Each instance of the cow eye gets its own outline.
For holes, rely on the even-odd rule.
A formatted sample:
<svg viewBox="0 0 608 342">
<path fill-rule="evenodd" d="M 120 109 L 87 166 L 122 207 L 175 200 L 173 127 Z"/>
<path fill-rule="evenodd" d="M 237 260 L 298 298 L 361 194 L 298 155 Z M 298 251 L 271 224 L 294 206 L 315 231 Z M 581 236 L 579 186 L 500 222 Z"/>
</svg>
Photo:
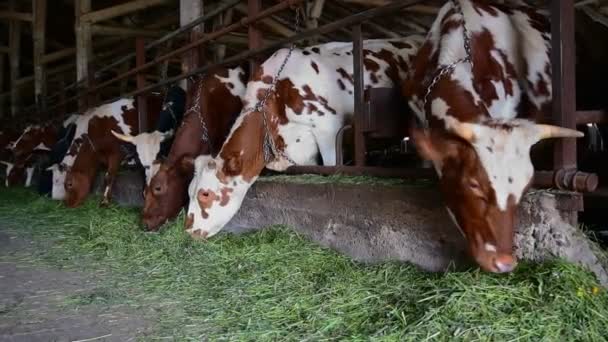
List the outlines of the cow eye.
<svg viewBox="0 0 608 342">
<path fill-rule="evenodd" d="M 160 193 L 162 189 L 163 188 L 159 185 L 156 185 L 153 190 L 154 190 L 155 193 Z"/>
</svg>

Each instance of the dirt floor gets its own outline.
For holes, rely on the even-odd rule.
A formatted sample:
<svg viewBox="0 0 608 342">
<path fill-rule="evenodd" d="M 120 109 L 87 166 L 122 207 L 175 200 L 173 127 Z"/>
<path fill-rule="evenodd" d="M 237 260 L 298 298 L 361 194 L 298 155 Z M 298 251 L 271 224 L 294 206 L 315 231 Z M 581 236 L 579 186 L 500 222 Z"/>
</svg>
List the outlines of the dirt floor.
<svg viewBox="0 0 608 342">
<path fill-rule="evenodd" d="M 36 246 L 30 241 L 10 233 L 6 227 L 0 226 L 0 341 L 21 341 L 25 342 L 48 341 L 134 341 L 148 330 L 150 324 L 138 313 L 117 303 L 108 303 L 103 301 L 103 289 L 99 289 L 99 279 L 104 275 L 68 271 L 41 265 L 33 262 L 31 257 L 36 251 Z M 84 305 L 65 305 L 80 300 Z"/>
</svg>

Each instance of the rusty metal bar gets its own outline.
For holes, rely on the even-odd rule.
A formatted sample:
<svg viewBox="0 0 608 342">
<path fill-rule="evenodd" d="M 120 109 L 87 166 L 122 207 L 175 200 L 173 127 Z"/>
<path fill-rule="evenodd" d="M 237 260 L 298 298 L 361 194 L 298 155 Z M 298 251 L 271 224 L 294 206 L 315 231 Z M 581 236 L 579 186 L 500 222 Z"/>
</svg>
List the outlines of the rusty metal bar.
<svg viewBox="0 0 608 342">
<path fill-rule="evenodd" d="M 388 168 L 368 166 L 359 167 L 357 166 L 291 166 L 284 172 L 287 174 L 309 174 L 332 175 L 338 174 L 349 175 L 364 175 L 382 177 L 417 178 L 433 180 L 438 180 L 435 171 L 431 169 L 419 168 Z M 596 174 L 583 172 L 569 169 L 563 169 L 555 171 L 535 171 L 533 185 L 536 188 L 554 188 L 565 191 L 586 192 L 592 192 L 596 190 L 598 185 L 598 178 Z"/>
<path fill-rule="evenodd" d="M 553 123 L 563 127 L 576 129 L 576 114 L 575 59 L 575 16 L 573 0 L 552 0 L 551 5 L 552 61 L 553 113 Z M 563 138 L 556 141 L 554 153 L 554 169 L 571 168 L 575 169 L 577 165 L 576 154 L 576 138 Z"/>
<path fill-rule="evenodd" d="M 146 94 L 141 94 L 137 97 L 138 115 L 138 125 L 139 133 L 147 132 L 148 128 L 147 117 L 147 103 Z M 145 41 L 143 37 L 137 37 L 135 42 L 136 46 L 136 66 L 140 66 L 145 64 Z M 138 73 L 136 77 L 136 83 L 137 89 L 143 89 L 146 85 L 146 79 L 144 73 Z"/>
<path fill-rule="evenodd" d="M 590 110 L 586 111 L 576 111 L 576 121 L 577 125 L 580 125 L 590 123 L 594 123 L 598 124 L 600 123 L 604 124 L 608 123 L 608 113 L 604 110 Z"/>
<path fill-rule="evenodd" d="M 361 24 L 357 24 L 352 27 L 353 50 L 354 94 L 354 145 L 355 155 L 354 153 L 355 166 L 360 167 L 365 165 L 366 154 L 365 137 L 363 133 L 363 125 L 365 105 L 364 100 L 364 85 L 363 70 L 364 66 L 363 61 L 363 40 L 361 28 Z"/>
<path fill-rule="evenodd" d="M 596 190 L 599 182 L 597 174 L 578 171 L 575 169 L 561 169 L 554 171 L 536 171 L 534 177 L 534 186 L 541 188 L 555 188 L 566 191 L 587 192 L 592 192 Z"/>
</svg>

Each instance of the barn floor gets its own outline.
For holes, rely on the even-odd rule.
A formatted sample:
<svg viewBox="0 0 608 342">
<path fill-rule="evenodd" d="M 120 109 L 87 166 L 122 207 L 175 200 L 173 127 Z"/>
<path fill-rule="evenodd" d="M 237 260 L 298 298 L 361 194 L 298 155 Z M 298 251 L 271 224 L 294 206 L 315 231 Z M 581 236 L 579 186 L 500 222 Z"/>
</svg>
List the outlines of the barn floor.
<svg viewBox="0 0 608 342">
<path fill-rule="evenodd" d="M 514 274 L 492 275 L 473 270 L 435 274 L 420 271 L 408 264 L 388 263 L 369 265 L 358 263 L 312 243 L 288 229 L 279 227 L 241 235 L 224 234 L 207 242 L 192 241 L 182 231 L 181 219 L 158 234 L 143 233 L 138 227 L 137 211 L 115 207 L 100 210 L 93 199 L 81 208 L 70 210 L 57 203 L 24 190 L 0 190 L 0 341 L 130 340 L 298 340 L 357 339 L 402 340 L 551 340 L 608 341 L 608 295 L 591 274 L 567 263 L 522 264 Z"/>
</svg>

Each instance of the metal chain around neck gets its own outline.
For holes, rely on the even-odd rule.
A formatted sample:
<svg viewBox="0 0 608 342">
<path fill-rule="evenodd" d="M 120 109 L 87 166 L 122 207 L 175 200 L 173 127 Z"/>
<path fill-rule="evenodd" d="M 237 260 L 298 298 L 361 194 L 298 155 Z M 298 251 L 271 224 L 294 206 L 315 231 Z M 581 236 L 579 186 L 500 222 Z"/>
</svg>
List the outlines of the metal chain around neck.
<svg viewBox="0 0 608 342">
<path fill-rule="evenodd" d="M 204 75 L 200 75 L 197 82 L 199 82 L 195 99 L 191 107 L 184 113 L 184 117 L 190 113 L 196 113 L 197 115 L 202 129 L 201 140 L 209 144 L 210 150 L 214 150 L 213 149 L 212 143 L 209 136 L 208 128 L 201 112 L 200 102 L 203 85 L 203 81 Z"/>
<path fill-rule="evenodd" d="M 455 12 L 461 15 L 462 19 L 463 37 L 464 43 L 465 57 L 457 60 L 441 68 L 437 74 L 432 80 L 428 87 L 423 100 L 423 111 L 426 107 L 428 99 L 431 92 L 437 83 L 446 75 L 450 73 L 455 69 L 456 65 L 468 62 L 471 66 L 472 70 L 474 66 L 472 56 L 472 52 L 469 34 L 466 25 L 465 17 L 461 6 L 459 0 L 452 0 Z"/>
<path fill-rule="evenodd" d="M 266 92 L 263 98 L 257 102 L 252 111 L 256 111 L 261 112 L 264 132 L 263 149 L 265 163 L 275 160 L 278 157 L 282 157 L 286 159 L 292 164 L 296 164 L 293 160 L 282 151 L 278 150 L 269 128 L 267 115 L 265 105 L 267 101 L 275 89 L 281 75 L 293 51 L 296 47 L 296 43 L 292 43 L 285 58 L 274 76 L 273 81 L 270 87 L 266 89 Z M 299 6 L 294 10 L 296 11 L 295 18 L 295 31 L 297 34 L 300 30 L 301 10 L 301 6 Z"/>
</svg>

